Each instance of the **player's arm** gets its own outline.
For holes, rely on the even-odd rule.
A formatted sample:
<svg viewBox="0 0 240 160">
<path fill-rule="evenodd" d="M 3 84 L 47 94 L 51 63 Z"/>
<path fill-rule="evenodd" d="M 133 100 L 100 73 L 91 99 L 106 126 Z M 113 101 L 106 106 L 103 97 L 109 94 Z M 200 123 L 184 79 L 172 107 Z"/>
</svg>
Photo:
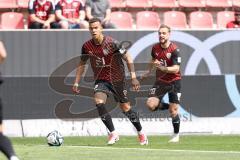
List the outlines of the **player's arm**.
<svg viewBox="0 0 240 160">
<path fill-rule="evenodd" d="M 127 51 L 123 56 L 123 60 L 125 60 L 127 64 L 128 70 L 129 70 L 132 81 L 132 85 L 134 90 L 139 91 L 140 87 L 140 84 L 138 80 L 137 79 L 136 75 L 133 61 L 131 56 Z"/>
<path fill-rule="evenodd" d="M 176 50 L 172 52 L 172 58 L 171 56 L 173 63 L 173 65 L 172 66 L 168 66 L 168 67 L 166 66 L 162 66 L 159 62 L 159 65 L 157 65 L 157 68 L 161 70 L 163 72 L 172 74 L 177 73 L 178 73 L 180 69 L 181 59 L 179 51 L 179 49 L 176 49 Z"/>
<path fill-rule="evenodd" d="M 7 53 L 3 43 L 2 42 L 1 40 L 0 42 L 0 63 L 2 63 L 7 56 Z"/>
<path fill-rule="evenodd" d="M 84 47 L 82 47 L 82 52 L 81 59 L 78 65 L 76 72 L 76 76 L 73 86 L 73 88 L 72 88 L 75 93 L 79 93 L 81 91 L 77 88 L 79 87 L 79 83 L 83 74 L 85 70 L 85 66 L 87 61 L 89 57 L 88 56 L 84 51 Z"/>
<path fill-rule="evenodd" d="M 91 11 L 91 1 L 90 0 L 86 0 L 85 7 L 86 14 L 86 18 L 89 20 L 93 18 Z"/>
</svg>

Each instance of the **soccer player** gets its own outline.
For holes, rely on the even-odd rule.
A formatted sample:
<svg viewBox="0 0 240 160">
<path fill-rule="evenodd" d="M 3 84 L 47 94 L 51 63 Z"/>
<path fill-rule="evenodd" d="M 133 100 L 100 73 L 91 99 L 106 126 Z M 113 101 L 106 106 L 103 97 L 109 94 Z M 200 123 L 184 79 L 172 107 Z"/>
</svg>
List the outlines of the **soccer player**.
<svg viewBox="0 0 240 160">
<path fill-rule="evenodd" d="M 0 150 L 6 155 L 9 160 L 19 160 L 16 156 L 16 155 L 13 149 L 12 145 L 10 141 L 7 137 L 3 135 L 2 120 L 3 119 L 2 114 L 2 107 L 1 98 L 0 101 Z M 7 55 L 5 48 L 1 40 L 0 42 L 0 63 L 2 63 L 6 57 Z M 0 75 L 0 86 L 2 82 L 1 77 L 1 73 Z"/>
<path fill-rule="evenodd" d="M 83 4 L 81 1 L 82 0 L 58 0 L 56 4 L 56 16 L 59 21 L 59 23 L 63 29 L 80 29 L 80 28 L 84 29 L 88 28 L 88 23 L 89 22 L 85 21 L 85 12 Z"/>
<path fill-rule="evenodd" d="M 55 22 L 55 6 L 53 0 L 30 0 L 28 8 L 29 14 L 30 14 L 29 19 L 29 28 L 32 29 L 48 29 L 52 28 L 55 29 L 60 28 L 59 24 Z"/>
<path fill-rule="evenodd" d="M 158 32 L 159 38 L 159 43 L 155 44 L 152 48 L 152 52 L 151 54 L 152 58 L 149 64 L 148 71 L 144 74 L 142 76 L 143 79 L 149 76 L 154 67 L 156 70 L 156 79 L 155 83 L 151 89 L 150 88 L 149 97 L 146 102 L 146 104 L 151 111 L 164 110 L 168 109 L 172 118 L 172 123 L 174 130 L 174 134 L 172 138 L 169 142 L 179 142 L 179 137 L 180 119 L 178 113 L 178 107 L 180 99 L 181 94 L 180 90 L 182 85 L 180 84 L 181 80 L 180 67 L 181 59 L 178 47 L 174 43 L 169 40 L 171 30 L 169 26 L 163 24 L 160 27 Z M 168 92 L 169 100 L 169 104 L 162 102 L 162 97 Z"/>
<path fill-rule="evenodd" d="M 94 18 L 89 21 L 89 29 L 92 36 L 92 39 L 84 43 L 82 47 L 82 53 L 80 62 L 76 72 L 76 78 L 73 87 L 73 91 L 78 94 L 80 91 L 78 88 L 81 77 L 85 69 L 85 65 L 88 59 L 90 59 L 91 66 L 94 73 L 95 84 L 94 91 L 94 98 L 99 115 L 101 119 L 110 132 L 108 142 L 109 146 L 113 144 L 120 139 L 115 130 L 111 117 L 107 110 L 106 111 L 105 105 L 108 95 L 110 92 L 114 95 L 115 99 L 119 104 L 123 112 L 129 119 L 136 129 L 138 133 L 139 140 L 141 145 L 148 145 L 148 140 L 144 132 L 140 123 L 138 113 L 131 108 L 129 101 L 127 97 L 127 91 L 125 85 L 125 73 L 124 64 L 122 60 L 126 61 L 128 69 L 130 73 L 131 77 L 131 82 L 134 90 L 138 91 L 140 86 L 139 81 L 137 80 L 134 68 L 133 61 L 130 56 L 126 49 L 122 48 L 116 40 L 109 36 L 106 36 L 102 34 L 103 28 L 101 22 L 101 20 L 97 18 Z"/>
</svg>

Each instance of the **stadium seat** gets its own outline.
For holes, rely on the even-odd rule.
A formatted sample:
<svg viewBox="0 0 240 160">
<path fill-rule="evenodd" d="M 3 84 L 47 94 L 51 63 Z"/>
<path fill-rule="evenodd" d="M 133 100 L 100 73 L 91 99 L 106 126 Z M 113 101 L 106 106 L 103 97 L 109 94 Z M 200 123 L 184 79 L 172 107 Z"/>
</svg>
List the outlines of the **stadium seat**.
<svg viewBox="0 0 240 160">
<path fill-rule="evenodd" d="M 217 24 L 218 28 L 226 28 L 226 24 L 229 22 L 234 20 L 234 12 L 232 11 L 221 11 L 217 13 Z"/>
<path fill-rule="evenodd" d="M 0 0 L 0 9 L 4 9 L 8 8 L 13 9 L 18 8 L 16 0 Z"/>
<path fill-rule="evenodd" d="M 190 23 L 189 22 L 190 28 L 213 28 L 213 19 L 212 14 L 208 12 L 194 11 L 195 12 L 191 12 L 190 15 L 189 19 Z"/>
<path fill-rule="evenodd" d="M 232 1 L 230 0 L 206 0 L 206 6 L 209 7 L 214 7 L 212 8 L 219 7 L 224 7 L 222 8 L 227 7 L 232 7 Z"/>
<path fill-rule="evenodd" d="M 109 1 L 112 8 L 125 8 L 126 6 L 126 4 L 124 0 L 111 0 Z"/>
<path fill-rule="evenodd" d="M 126 6 L 129 8 L 148 8 L 152 7 L 152 2 L 149 0 L 126 0 Z"/>
<path fill-rule="evenodd" d="M 19 8 L 26 8 L 24 9 L 28 8 L 28 4 L 30 0 L 17 0 L 17 5 L 18 3 Z"/>
<path fill-rule="evenodd" d="M 157 12 L 149 11 L 139 11 L 141 12 L 137 12 L 136 17 L 136 28 L 139 29 L 158 29 L 158 28 L 160 25 L 160 18 Z"/>
<path fill-rule="evenodd" d="M 193 7 L 197 7 L 201 8 L 206 6 L 205 1 L 206 0 L 179 0 L 179 6 L 182 7 L 189 8 Z"/>
<path fill-rule="evenodd" d="M 178 5 L 178 1 L 174 0 L 153 0 L 152 2 L 152 6 L 155 8 L 175 8 L 180 7 Z"/>
<path fill-rule="evenodd" d="M 2 29 L 24 29 L 24 17 L 22 13 L 10 12 L 6 12 L 2 14 L 1 17 L 1 25 Z"/>
<path fill-rule="evenodd" d="M 118 28 L 123 29 L 132 29 L 133 24 L 133 20 L 132 16 L 129 12 L 125 12 L 117 11 L 116 12 L 112 12 L 111 15 L 111 22 L 115 24 Z"/>
<path fill-rule="evenodd" d="M 164 20 L 164 24 L 168 25 L 172 28 L 182 29 L 187 28 L 187 21 L 186 14 L 184 12 L 178 11 L 166 11 L 168 12 L 164 12 L 163 16 Z"/>
<path fill-rule="evenodd" d="M 239 7 L 240 7 L 240 1 L 238 0 L 232 0 L 232 6 L 236 8 Z"/>
</svg>

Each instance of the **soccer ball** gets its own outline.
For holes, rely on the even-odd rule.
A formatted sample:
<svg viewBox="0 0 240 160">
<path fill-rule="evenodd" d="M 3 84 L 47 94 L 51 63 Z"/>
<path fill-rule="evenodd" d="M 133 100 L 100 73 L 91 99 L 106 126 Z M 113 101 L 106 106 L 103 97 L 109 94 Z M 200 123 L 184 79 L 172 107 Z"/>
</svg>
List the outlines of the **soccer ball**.
<svg viewBox="0 0 240 160">
<path fill-rule="evenodd" d="M 63 136 L 61 135 L 59 131 L 53 130 L 55 131 L 50 132 L 47 136 L 47 142 L 49 146 L 61 146 L 63 144 L 64 140 Z"/>
</svg>

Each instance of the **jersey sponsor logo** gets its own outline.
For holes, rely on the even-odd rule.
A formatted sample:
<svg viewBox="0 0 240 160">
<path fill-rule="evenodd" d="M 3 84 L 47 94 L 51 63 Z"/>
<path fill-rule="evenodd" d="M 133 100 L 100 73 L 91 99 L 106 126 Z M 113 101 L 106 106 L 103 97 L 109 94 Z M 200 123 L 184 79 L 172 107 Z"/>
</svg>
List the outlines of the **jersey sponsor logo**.
<svg viewBox="0 0 240 160">
<path fill-rule="evenodd" d="M 40 11 L 35 14 L 39 17 L 42 17 L 47 16 L 47 13 L 44 11 Z"/>
</svg>

